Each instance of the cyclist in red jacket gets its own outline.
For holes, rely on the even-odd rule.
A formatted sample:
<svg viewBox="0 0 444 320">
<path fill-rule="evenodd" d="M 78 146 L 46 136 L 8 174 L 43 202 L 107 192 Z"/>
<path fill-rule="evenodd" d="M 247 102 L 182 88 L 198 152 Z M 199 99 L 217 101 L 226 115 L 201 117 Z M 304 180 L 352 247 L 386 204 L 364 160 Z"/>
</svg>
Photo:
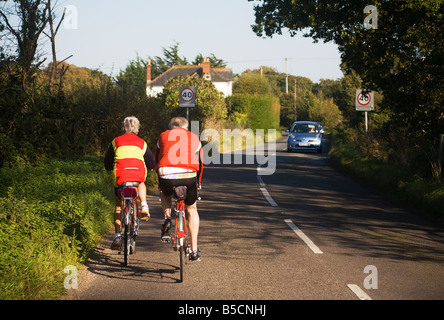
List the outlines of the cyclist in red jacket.
<svg viewBox="0 0 444 320">
<path fill-rule="evenodd" d="M 203 167 L 203 155 L 202 146 L 198 136 L 187 130 L 188 126 L 188 120 L 182 117 L 174 117 L 169 124 L 169 130 L 162 133 L 159 137 L 155 154 L 156 164 L 156 169 L 159 179 L 159 188 L 162 190 L 161 195 L 162 207 L 164 211 L 165 221 L 162 227 L 162 234 L 161 236 L 163 241 L 171 239 L 169 232 L 171 225 L 171 208 L 172 204 L 171 199 L 174 187 L 179 186 L 187 186 L 187 194 L 184 202 L 189 216 L 188 222 L 191 239 L 191 251 L 190 260 L 200 261 L 200 252 L 197 246 L 197 240 L 200 222 L 197 207 L 198 190 L 201 186 L 201 182 Z"/>
<path fill-rule="evenodd" d="M 120 248 L 120 242 L 121 238 L 120 231 L 121 201 L 117 196 L 117 190 L 124 182 L 139 182 L 138 190 L 141 203 L 141 220 L 149 220 L 149 209 L 146 200 L 146 187 L 145 182 L 147 174 L 147 166 L 150 170 L 155 168 L 155 161 L 152 153 L 144 140 L 137 136 L 140 128 L 140 121 L 135 117 L 126 117 L 123 122 L 122 127 L 124 134 L 114 139 L 111 144 L 105 156 L 104 162 L 106 170 L 113 171 L 115 192 L 116 196 L 116 205 L 114 217 L 115 235 L 111 246 L 113 250 Z"/>
</svg>

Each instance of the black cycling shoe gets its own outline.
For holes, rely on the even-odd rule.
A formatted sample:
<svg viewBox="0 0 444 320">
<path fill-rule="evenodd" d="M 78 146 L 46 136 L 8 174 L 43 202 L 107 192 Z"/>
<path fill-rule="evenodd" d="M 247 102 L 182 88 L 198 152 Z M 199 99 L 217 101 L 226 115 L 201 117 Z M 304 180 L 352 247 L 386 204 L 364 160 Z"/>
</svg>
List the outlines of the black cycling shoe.
<svg viewBox="0 0 444 320">
<path fill-rule="evenodd" d="M 201 261 L 201 254 L 199 249 L 195 250 L 197 251 L 192 251 L 190 254 L 190 261 Z"/>
<path fill-rule="evenodd" d="M 169 242 L 171 241 L 171 237 L 169 231 L 171 227 L 171 220 L 165 220 L 164 224 L 162 225 L 161 234 L 161 240 L 164 242 Z"/>
</svg>

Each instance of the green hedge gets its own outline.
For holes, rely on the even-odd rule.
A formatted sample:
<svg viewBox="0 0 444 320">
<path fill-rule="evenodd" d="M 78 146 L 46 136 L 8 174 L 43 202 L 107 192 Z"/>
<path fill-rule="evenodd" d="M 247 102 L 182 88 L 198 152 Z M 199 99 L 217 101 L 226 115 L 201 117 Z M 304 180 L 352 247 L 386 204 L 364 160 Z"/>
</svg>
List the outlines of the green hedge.
<svg viewBox="0 0 444 320">
<path fill-rule="evenodd" d="M 230 116 L 232 121 L 246 128 L 257 129 L 276 129 L 279 127 L 280 115 L 280 108 L 279 99 L 273 95 L 267 94 L 260 95 L 258 94 L 235 94 L 230 97 Z"/>
</svg>

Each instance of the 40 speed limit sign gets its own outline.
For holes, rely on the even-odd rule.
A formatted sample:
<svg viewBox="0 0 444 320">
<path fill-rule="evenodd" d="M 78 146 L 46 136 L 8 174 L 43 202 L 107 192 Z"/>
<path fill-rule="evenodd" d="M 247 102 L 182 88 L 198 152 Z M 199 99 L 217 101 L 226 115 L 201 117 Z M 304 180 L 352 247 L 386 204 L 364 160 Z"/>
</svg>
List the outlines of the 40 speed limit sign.
<svg viewBox="0 0 444 320">
<path fill-rule="evenodd" d="M 195 98 L 196 96 L 195 91 L 196 93 L 195 87 L 179 87 L 179 106 L 182 107 L 195 107 Z"/>
<path fill-rule="evenodd" d="M 374 109 L 374 96 L 373 91 L 366 90 L 362 89 L 357 89 L 356 92 L 355 103 L 356 111 L 373 111 Z"/>
</svg>

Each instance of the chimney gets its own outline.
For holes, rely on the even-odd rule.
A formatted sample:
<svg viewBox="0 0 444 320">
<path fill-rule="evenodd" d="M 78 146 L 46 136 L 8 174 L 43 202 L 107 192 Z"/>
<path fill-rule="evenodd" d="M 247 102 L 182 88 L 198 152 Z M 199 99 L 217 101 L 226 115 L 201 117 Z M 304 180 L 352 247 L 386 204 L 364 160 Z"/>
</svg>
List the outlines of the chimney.
<svg viewBox="0 0 444 320">
<path fill-rule="evenodd" d="M 148 59 L 147 64 L 147 80 L 146 84 L 149 85 L 151 82 L 151 59 Z"/>
<path fill-rule="evenodd" d="M 210 65 L 210 63 L 209 58 L 205 57 L 204 56 L 203 61 L 201 64 L 203 73 L 203 79 L 207 80 L 211 80 Z"/>
</svg>

